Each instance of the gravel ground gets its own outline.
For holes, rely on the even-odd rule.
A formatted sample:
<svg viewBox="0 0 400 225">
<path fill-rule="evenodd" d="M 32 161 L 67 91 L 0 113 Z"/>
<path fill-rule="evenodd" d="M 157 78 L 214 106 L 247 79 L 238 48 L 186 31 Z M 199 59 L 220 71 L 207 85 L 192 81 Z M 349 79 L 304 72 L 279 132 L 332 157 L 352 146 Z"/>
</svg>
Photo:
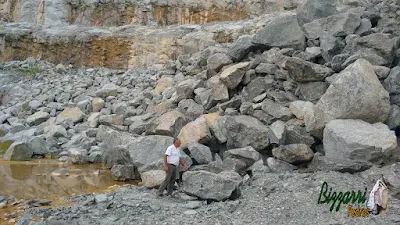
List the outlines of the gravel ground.
<svg viewBox="0 0 400 225">
<path fill-rule="evenodd" d="M 180 192 L 175 192 L 173 197 L 156 197 L 154 189 L 127 185 L 117 191 L 104 195 L 85 195 L 69 199 L 75 204 L 71 207 L 60 207 L 54 210 L 38 208 L 27 209 L 24 216 L 19 222 L 23 224 L 27 224 L 28 219 L 34 217 L 42 217 L 42 222 L 30 222 L 30 224 L 116 224 L 231 224 L 362 224 L 400 224 L 400 201 L 392 196 L 389 197 L 389 210 L 387 214 L 373 215 L 366 217 L 347 217 L 347 205 L 343 204 L 338 212 L 329 210 L 331 204 L 317 204 L 322 183 L 326 181 L 333 191 L 363 191 L 367 187 L 367 198 L 374 182 L 373 178 L 366 180 L 357 175 L 345 174 L 334 172 L 309 174 L 291 173 L 281 174 L 271 173 L 257 174 L 245 182 L 241 188 L 242 195 L 239 199 L 222 202 L 214 202 L 207 204 L 207 201 L 198 201 Z"/>
</svg>

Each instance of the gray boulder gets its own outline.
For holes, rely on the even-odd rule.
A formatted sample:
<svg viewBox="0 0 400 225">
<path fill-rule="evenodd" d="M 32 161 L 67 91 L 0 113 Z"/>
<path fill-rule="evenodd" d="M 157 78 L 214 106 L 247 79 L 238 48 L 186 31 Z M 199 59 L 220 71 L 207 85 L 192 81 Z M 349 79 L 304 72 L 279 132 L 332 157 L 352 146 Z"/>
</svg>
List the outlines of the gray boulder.
<svg viewBox="0 0 400 225">
<path fill-rule="evenodd" d="M 394 129 L 400 126 L 400 107 L 397 105 L 391 105 L 388 117 L 386 122 L 384 123 L 388 125 L 389 129 Z"/>
<path fill-rule="evenodd" d="M 380 164 L 386 161 L 394 152 L 397 146 L 397 140 L 394 131 L 390 131 L 386 125 L 381 123 L 370 124 L 361 120 L 331 120 L 326 126 L 324 132 L 323 141 L 326 158 L 333 161 L 354 160 L 370 162 Z"/>
<path fill-rule="evenodd" d="M 249 167 L 253 165 L 254 163 L 260 159 L 260 153 L 250 146 L 248 146 L 243 148 L 231 149 L 229 150 L 224 152 L 224 161 L 229 158 L 238 159 L 244 162 L 246 167 Z"/>
<path fill-rule="evenodd" d="M 50 114 L 46 112 L 40 111 L 34 114 L 27 117 L 26 121 L 29 125 L 30 126 L 36 126 L 44 122 L 50 118 Z"/>
<path fill-rule="evenodd" d="M 334 119 L 360 119 L 370 123 L 383 122 L 387 119 L 390 107 L 389 100 L 389 94 L 383 87 L 374 72 L 374 68 L 367 60 L 360 59 L 340 73 L 336 79 L 332 83 L 324 94 L 312 110 L 306 114 L 304 119 L 307 131 L 317 131 L 319 134 L 327 122 Z"/>
<path fill-rule="evenodd" d="M 233 89 L 240 84 L 241 81 L 249 66 L 249 63 L 247 62 L 243 62 L 231 66 L 225 69 L 220 75 L 220 79 L 229 89 Z"/>
<path fill-rule="evenodd" d="M 278 159 L 292 164 L 296 164 L 310 161 L 313 157 L 314 153 L 313 152 L 308 145 L 302 144 L 290 144 L 288 145 L 283 145 L 273 149 L 272 152 L 273 156 L 274 156 Z"/>
<path fill-rule="evenodd" d="M 6 152 L 3 157 L 5 159 L 3 160 L 14 161 L 30 161 L 33 154 L 33 150 L 29 144 L 25 142 L 19 141 L 17 142 L 12 143 Z"/>
<path fill-rule="evenodd" d="M 243 35 L 237 39 L 229 49 L 228 53 L 231 58 L 236 62 L 240 61 L 248 54 L 252 51 L 256 49 L 256 46 L 252 43 L 253 37 L 252 35 Z"/>
<path fill-rule="evenodd" d="M 333 57 L 341 53 L 344 48 L 346 44 L 343 39 L 339 37 L 335 37 L 327 33 L 325 33 L 321 36 L 320 40 L 320 44 L 322 53 L 321 53 L 323 58 L 328 62 L 332 61 Z"/>
<path fill-rule="evenodd" d="M 207 69 L 216 71 L 217 72 L 224 66 L 228 65 L 232 63 L 232 61 L 229 56 L 223 53 L 217 53 L 215 54 L 210 56 L 207 60 Z"/>
<path fill-rule="evenodd" d="M 63 137 L 67 137 L 68 135 L 66 130 L 63 126 L 59 125 L 53 125 L 55 124 L 48 126 L 44 128 L 44 133 L 46 137 L 52 137 L 56 138 Z"/>
<path fill-rule="evenodd" d="M 314 172 L 321 171 L 326 172 L 331 171 L 335 171 L 343 173 L 356 173 L 364 171 L 370 168 L 371 168 L 372 164 L 364 161 L 356 161 L 346 160 L 344 159 L 340 161 L 334 161 L 334 162 L 321 155 L 322 154 L 318 152 L 316 153 L 315 153 L 313 158 L 308 168 L 309 172 Z"/>
<path fill-rule="evenodd" d="M 266 91 L 267 87 L 264 77 L 255 77 L 255 78 L 251 80 L 243 90 L 242 95 L 247 101 L 254 101 L 252 100 L 261 94 Z"/>
<path fill-rule="evenodd" d="M 337 14 L 337 1 L 335 0 L 307 0 L 297 8 L 297 18 L 298 22 L 301 26 L 307 23 L 309 23 L 315 20 L 327 17 L 333 15 Z"/>
<path fill-rule="evenodd" d="M 145 114 L 138 116 L 129 117 L 124 120 L 124 125 L 129 126 L 129 131 L 132 133 L 137 134 L 141 134 L 146 131 L 148 127 L 154 118 L 154 114 L 152 113 L 147 113 L 149 114 Z"/>
<path fill-rule="evenodd" d="M 341 14 L 333 15 L 328 17 L 315 20 L 309 23 L 303 25 L 304 30 L 305 32 L 305 36 L 310 39 L 317 39 L 321 37 L 326 33 L 327 33 L 335 37 L 339 37 L 340 36 L 344 37 L 350 34 L 354 34 L 354 33 L 361 23 L 361 19 L 359 15 L 351 13 L 343 13 Z"/>
<path fill-rule="evenodd" d="M 245 176 L 247 172 L 247 168 L 246 164 L 243 160 L 236 158 L 226 158 L 225 160 L 224 158 L 222 165 L 222 169 L 225 171 L 232 171 L 236 172 L 241 176 Z"/>
<path fill-rule="evenodd" d="M 49 153 L 49 146 L 46 141 L 43 137 L 34 137 L 28 141 L 28 144 L 33 151 L 33 154 L 36 155 L 44 155 L 48 153 Z"/>
<path fill-rule="evenodd" d="M 274 18 L 267 22 L 265 26 L 263 27 L 254 35 L 253 42 L 256 45 L 268 48 L 274 47 L 283 48 L 292 48 L 300 50 L 305 50 L 305 38 L 297 21 L 296 15 L 282 15 Z"/>
<path fill-rule="evenodd" d="M 181 101 L 180 101 L 178 105 L 178 110 L 182 113 L 188 118 L 192 120 L 194 120 L 205 112 L 205 111 L 202 105 L 198 104 L 192 99 L 185 99 Z"/>
<path fill-rule="evenodd" d="M 285 125 L 285 144 L 289 145 L 290 144 L 304 144 L 308 146 L 311 146 L 315 142 L 313 137 L 307 132 L 305 127 L 295 124 L 291 124 L 289 123 Z"/>
<path fill-rule="evenodd" d="M 91 163 L 101 163 L 102 161 L 102 152 L 98 151 L 93 151 L 95 152 L 91 152 L 88 157 L 88 161 Z"/>
<path fill-rule="evenodd" d="M 234 172 L 228 171 L 217 174 L 205 171 L 189 171 L 183 174 L 183 189 L 187 194 L 195 196 L 201 199 L 220 201 L 222 201 L 230 198 L 238 189 L 242 179 L 238 173 Z"/>
<path fill-rule="evenodd" d="M 100 115 L 99 118 L 99 124 L 111 126 L 112 125 L 123 126 L 124 124 L 124 118 L 121 116 L 116 114 L 112 114 L 110 115 Z"/>
<path fill-rule="evenodd" d="M 269 99 L 265 99 L 262 103 L 262 110 L 272 116 L 273 118 L 278 119 L 285 121 L 286 121 L 293 117 L 293 115 L 289 108 L 284 106 Z"/>
<path fill-rule="evenodd" d="M 183 126 L 187 124 L 189 122 L 187 118 L 180 112 L 176 110 L 173 110 L 168 112 L 153 120 L 149 125 L 146 132 L 147 135 L 156 135 L 173 136 L 173 137 L 178 135 Z"/>
<path fill-rule="evenodd" d="M 324 94 L 328 87 L 327 83 L 323 82 L 311 82 L 309 83 L 299 83 L 299 90 L 301 97 L 302 100 L 308 101 L 312 101 L 319 100 L 322 95 Z"/>
<path fill-rule="evenodd" d="M 76 148 L 72 148 L 68 150 L 68 155 L 70 158 L 72 163 L 77 164 L 84 164 L 88 162 L 88 153 L 86 149 Z"/>
<path fill-rule="evenodd" d="M 110 96 L 116 96 L 118 92 L 119 86 L 116 85 L 112 83 L 111 83 L 104 85 L 102 88 L 96 91 L 96 95 L 97 97 L 106 98 Z"/>
<path fill-rule="evenodd" d="M 271 124 L 270 128 L 271 130 L 269 137 L 271 145 L 272 144 L 284 145 L 286 138 L 286 133 L 285 124 L 283 121 L 279 120 Z"/>
<path fill-rule="evenodd" d="M 284 161 L 271 157 L 270 156 L 267 160 L 267 164 L 268 166 L 271 170 L 271 172 L 275 172 L 279 173 L 284 172 L 289 172 L 293 171 L 297 169 L 297 167 Z"/>
<path fill-rule="evenodd" d="M 355 59 L 362 58 L 368 60 L 371 64 L 384 66 L 391 67 L 395 54 L 396 49 L 398 48 L 399 38 L 397 37 L 392 37 L 391 35 L 379 33 L 375 33 L 366 36 L 360 37 L 349 38 L 346 40 L 347 44 L 342 53 L 352 55 Z M 350 59 L 346 59 L 351 62 Z"/>
<path fill-rule="evenodd" d="M 384 88 L 392 95 L 393 94 L 400 94 L 400 66 L 397 66 L 391 69 L 389 74 L 383 83 Z"/>
<path fill-rule="evenodd" d="M 173 144 L 173 139 L 172 137 L 156 135 L 152 135 L 148 136 L 144 136 L 135 138 L 129 142 L 128 146 L 128 150 L 131 157 L 134 165 L 136 165 L 140 170 L 140 167 L 144 166 L 160 159 L 162 159 L 167 148 L 168 147 Z"/>
<path fill-rule="evenodd" d="M 250 116 L 230 116 L 226 118 L 225 124 L 227 141 L 227 148 L 240 148 L 248 146 L 252 146 L 255 150 L 259 151 L 265 149 L 269 144 L 269 133 L 270 131 L 268 127 L 263 124 L 255 118 Z"/>
<path fill-rule="evenodd" d="M 159 187 L 163 182 L 165 178 L 166 174 L 165 171 L 161 170 L 152 170 L 145 172 L 141 173 L 141 178 L 143 186 L 147 187 L 148 188 L 159 188 Z"/>
<path fill-rule="evenodd" d="M 288 58 L 285 64 L 285 69 L 287 69 L 289 73 L 290 78 L 298 82 L 303 82 L 322 81 L 328 76 L 332 75 L 333 71 L 329 68 L 321 65 L 308 62 L 299 58 L 293 57 L 292 58 Z"/>
<path fill-rule="evenodd" d="M 189 149 L 191 158 L 192 158 L 199 164 L 207 164 L 213 161 L 212 154 L 210 148 L 204 145 L 197 143 L 193 143 L 189 145 L 188 148 Z"/>
<path fill-rule="evenodd" d="M 102 162 L 107 168 L 111 168 L 115 165 L 132 165 L 133 161 L 128 151 L 125 146 L 119 146 L 112 148 L 108 148 L 103 151 L 102 158 Z"/>
<path fill-rule="evenodd" d="M 136 167 L 133 165 L 113 165 L 111 169 L 111 176 L 114 180 L 123 181 L 139 179 L 138 173 Z"/>
</svg>

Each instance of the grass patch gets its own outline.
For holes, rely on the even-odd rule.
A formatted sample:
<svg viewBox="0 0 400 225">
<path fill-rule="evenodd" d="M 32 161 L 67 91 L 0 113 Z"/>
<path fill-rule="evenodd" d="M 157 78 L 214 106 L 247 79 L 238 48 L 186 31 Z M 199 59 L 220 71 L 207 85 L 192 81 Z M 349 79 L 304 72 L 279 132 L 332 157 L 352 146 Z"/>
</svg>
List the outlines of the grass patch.
<svg viewBox="0 0 400 225">
<path fill-rule="evenodd" d="M 8 149 L 14 141 L 9 140 L 7 141 L 0 142 L 0 155 L 4 155 Z"/>
<path fill-rule="evenodd" d="M 21 75 L 29 77 L 33 77 L 32 78 L 36 76 L 36 74 L 43 72 L 45 70 L 40 66 L 31 66 L 27 68 L 19 68 L 18 67 L 17 72 Z"/>
</svg>

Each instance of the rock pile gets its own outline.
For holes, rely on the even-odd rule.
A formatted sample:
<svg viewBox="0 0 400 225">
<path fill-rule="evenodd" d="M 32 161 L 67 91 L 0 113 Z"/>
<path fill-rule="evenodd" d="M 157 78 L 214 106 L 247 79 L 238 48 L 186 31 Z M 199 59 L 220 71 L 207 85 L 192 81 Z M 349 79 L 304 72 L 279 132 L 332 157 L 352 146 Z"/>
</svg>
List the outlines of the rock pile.
<svg viewBox="0 0 400 225">
<path fill-rule="evenodd" d="M 25 61 L 0 63 L 5 75 L 26 68 L 41 67 L 43 71 L 28 79 L 2 86 L 1 129 L 7 134 L 1 138 L 2 143 L 13 143 L 5 151 L 4 158 L 8 160 L 24 160 L 49 154 L 62 160 L 74 163 L 98 162 L 102 157 L 116 179 L 133 179 L 142 176 L 147 187 L 159 186 L 159 170 L 163 169 L 162 154 L 176 136 L 180 138 L 184 147 L 183 158 L 192 171 L 183 175 L 184 191 L 199 198 L 218 201 L 235 197 L 242 182 L 241 177 L 263 171 L 280 172 L 298 170 L 311 170 L 361 171 L 371 167 L 388 164 L 398 159 L 397 139 L 394 131 L 400 124 L 398 80 L 400 76 L 400 40 L 398 29 L 389 25 L 394 23 L 384 12 L 386 7 L 371 8 L 361 7 L 345 10 L 330 1 L 309 0 L 295 13 L 285 13 L 270 18 L 263 28 L 253 35 L 243 36 L 230 45 L 211 46 L 195 54 L 179 56 L 177 60 L 146 69 L 114 70 L 99 68 L 82 69 L 60 65 L 55 66 L 31 59 Z M 324 11 L 314 10 L 323 7 Z M 397 2 L 393 6 L 399 8 Z"/>
</svg>

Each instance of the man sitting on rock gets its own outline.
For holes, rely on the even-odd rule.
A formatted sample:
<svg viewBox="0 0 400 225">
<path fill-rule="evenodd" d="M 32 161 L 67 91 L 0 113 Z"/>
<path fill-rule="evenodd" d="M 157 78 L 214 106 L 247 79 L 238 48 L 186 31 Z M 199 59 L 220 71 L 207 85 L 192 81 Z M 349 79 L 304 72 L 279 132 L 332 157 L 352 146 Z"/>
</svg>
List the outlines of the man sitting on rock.
<svg viewBox="0 0 400 225">
<path fill-rule="evenodd" d="M 179 163 L 183 166 L 184 170 L 187 171 L 187 168 L 181 157 L 180 150 L 181 141 L 177 138 L 174 139 L 174 140 L 174 144 L 168 147 L 165 153 L 164 158 L 164 163 L 166 175 L 166 177 L 157 192 L 157 196 L 161 196 L 163 195 L 163 191 L 167 188 L 167 195 L 171 195 L 173 190 L 174 184 L 177 176 Z"/>
</svg>

